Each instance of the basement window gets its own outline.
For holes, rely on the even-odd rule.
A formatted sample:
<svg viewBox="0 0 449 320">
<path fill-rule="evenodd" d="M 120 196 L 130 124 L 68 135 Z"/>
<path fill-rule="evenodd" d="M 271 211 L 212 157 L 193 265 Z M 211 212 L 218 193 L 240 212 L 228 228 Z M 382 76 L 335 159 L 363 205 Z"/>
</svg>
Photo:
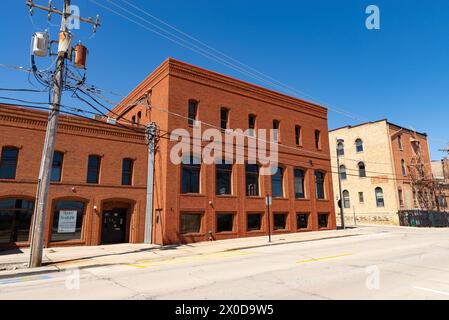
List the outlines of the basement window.
<svg viewBox="0 0 449 320">
<path fill-rule="evenodd" d="M 181 217 L 181 234 L 196 233 L 200 233 L 201 229 L 202 214 L 192 213 L 188 213 L 190 214 L 182 214 Z"/>
<path fill-rule="evenodd" d="M 262 222 L 262 214 L 248 214 L 247 217 L 247 231 L 259 231 L 261 230 Z"/>
</svg>

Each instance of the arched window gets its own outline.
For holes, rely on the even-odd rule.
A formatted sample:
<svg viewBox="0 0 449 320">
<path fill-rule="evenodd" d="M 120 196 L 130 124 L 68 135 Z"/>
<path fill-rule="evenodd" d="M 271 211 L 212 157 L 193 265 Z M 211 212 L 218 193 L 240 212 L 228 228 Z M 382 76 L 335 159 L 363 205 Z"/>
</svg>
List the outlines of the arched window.
<svg viewBox="0 0 449 320">
<path fill-rule="evenodd" d="M 182 193 L 200 193 L 200 175 L 201 167 L 200 160 L 191 155 L 188 157 L 184 157 L 182 163 L 182 180 L 181 185 Z"/>
<path fill-rule="evenodd" d="M 356 151 L 358 152 L 362 152 L 364 151 L 363 142 L 361 139 L 357 139 L 355 142 L 356 147 Z"/>
<path fill-rule="evenodd" d="M 273 138 L 274 142 L 279 142 L 280 140 L 280 121 L 278 120 L 273 120 L 272 124 L 273 132 Z"/>
<path fill-rule="evenodd" d="M 295 198 L 300 199 L 306 198 L 305 197 L 305 171 L 301 169 L 294 169 L 294 178 L 295 194 Z"/>
<path fill-rule="evenodd" d="M 188 104 L 188 124 L 191 126 L 195 125 L 195 123 L 198 119 L 197 120 L 198 110 L 198 102 L 194 100 L 190 100 Z"/>
<path fill-rule="evenodd" d="M 259 188 L 259 166 L 256 164 L 247 164 L 245 169 L 246 181 L 246 195 L 249 196 L 258 196 L 260 195 Z"/>
<path fill-rule="evenodd" d="M 360 162 L 359 164 L 358 162 L 359 177 L 366 177 L 366 170 L 364 162 Z"/>
<path fill-rule="evenodd" d="M 401 164 L 402 172 L 403 176 L 407 176 L 407 171 L 405 161 L 404 159 L 401 160 Z"/>
<path fill-rule="evenodd" d="M 340 179 L 342 180 L 346 180 L 347 178 L 346 167 L 343 165 L 341 165 L 339 169 Z"/>
<path fill-rule="evenodd" d="M 99 179 L 101 163 L 101 157 L 96 155 L 89 155 L 88 160 L 88 162 L 87 183 L 92 184 L 99 184 Z"/>
<path fill-rule="evenodd" d="M 314 131 L 315 141 L 315 145 L 316 149 L 320 150 L 321 148 L 321 134 L 320 130 L 316 130 Z"/>
<path fill-rule="evenodd" d="M 18 198 L 0 199 L 0 244 L 6 244 L 20 242 L 25 242 L 29 241 L 30 230 L 34 207 L 34 201 Z"/>
<path fill-rule="evenodd" d="M 343 202 L 344 208 L 350 208 L 350 194 L 348 190 L 344 190 L 343 193 Z"/>
<path fill-rule="evenodd" d="M 344 151 L 344 144 L 341 142 L 340 141 L 337 145 L 337 156 L 344 156 L 345 152 Z"/>
<path fill-rule="evenodd" d="M 385 206 L 383 192 L 382 188 L 378 187 L 375 190 L 376 203 L 377 207 L 383 207 Z"/>
<path fill-rule="evenodd" d="M 324 187 L 325 179 L 325 173 L 320 171 L 315 171 L 315 175 L 316 193 L 316 198 L 320 200 L 324 200 L 325 198 L 325 185 Z"/>
<path fill-rule="evenodd" d="M 132 159 L 126 158 L 122 160 L 122 185 L 132 185 L 133 170 L 134 162 Z"/>
<path fill-rule="evenodd" d="M 55 204 L 53 216 L 53 225 L 51 237 L 51 242 L 57 242 L 75 240 L 82 240 L 82 232 L 86 206 L 84 202 L 80 201 L 64 200 L 56 201 Z"/>
<path fill-rule="evenodd" d="M 397 138 L 398 146 L 400 150 L 403 150 L 402 136 L 400 135 L 398 135 Z"/>
<path fill-rule="evenodd" d="M 51 171 L 51 181 L 54 182 L 60 182 L 61 180 L 63 164 L 64 153 L 56 151 L 54 153 L 52 168 Z"/>
<path fill-rule="evenodd" d="M 222 163 L 216 164 L 216 195 L 231 195 L 232 193 L 232 168 L 233 168 L 232 164 L 226 164 L 224 160 Z"/>
<path fill-rule="evenodd" d="M 225 130 L 228 129 L 229 111 L 228 109 L 223 107 L 223 108 L 220 109 L 220 123 L 221 129 Z"/>
<path fill-rule="evenodd" d="M 284 196 L 283 191 L 283 175 L 284 171 L 283 168 L 279 167 L 278 167 L 276 172 L 273 176 L 272 174 L 272 196 L 280 198 Z"/>
<path fill-rule="evenodd" d="M 137 124 L 141 124 L 142 114 L 140 111 L 137 113 Z"/>
<path fill-rule="evenodd" d="M 16 172 L 18 159 L 19 149 L 14 147 L 3 147 L 2 149 L 0 163 L 0 179 L 15 179 L 16 177 Z"/>
</svg>

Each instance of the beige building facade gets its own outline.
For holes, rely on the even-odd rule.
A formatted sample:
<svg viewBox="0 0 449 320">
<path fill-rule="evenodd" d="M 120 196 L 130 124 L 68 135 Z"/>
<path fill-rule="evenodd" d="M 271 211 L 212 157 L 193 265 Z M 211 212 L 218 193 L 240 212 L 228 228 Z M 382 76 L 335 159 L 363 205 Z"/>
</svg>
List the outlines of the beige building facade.
<svg viewBox="0 0 449 320">
<path fill-rule="evenodd" d="M 344 218 L 347 225 L 366 224 L 399 225 L 398 211 L 415 209 L 420 207 L 420 199 L 427 197 L 429 204 L 433 201 L 431 191 L 416 192 L 417 188 L 415 181 L 415 168 L 420 168 L 425 175 L 432 174 L 427 136 L 425 133 L 420 133 L 392 124 L 385 119 L 380 121 L 365 123 L 355 126 L 348 126 L 330 131 L 330 141 L 332 160 L 333 182 L 337 215 L 337 222 L 341 219 L 339 207 L 340 191 L 338 180 L 340 174 L 341 182 L 341 193 Z"/>
</svg>

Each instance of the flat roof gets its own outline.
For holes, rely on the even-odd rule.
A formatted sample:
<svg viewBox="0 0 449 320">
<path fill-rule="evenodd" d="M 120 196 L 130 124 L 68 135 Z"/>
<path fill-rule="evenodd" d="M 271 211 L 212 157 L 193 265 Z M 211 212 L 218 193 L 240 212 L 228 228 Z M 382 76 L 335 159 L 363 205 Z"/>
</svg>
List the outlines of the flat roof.
<svg viewBox="0 0 449 320">
<path fill-rule="evenodd" d="M 418 134 L 426 137 L 428 136 L 427 133 L 422 132 L 414 131 L 410 129 L 393 123 L 389 121 L 387 121 L 389 120 L 385 118 L 375 121 L 370 121 L 362 123 L 355 125 L 350 125 L 339 127 L 328 131 L 330 132 L 328 133 L 343 129 L 350 129 L 362 126 L 367 125 L 373 124 L 381 122 L 385 122 L 389 125 L 397 127 L 401 129 L 409 132 Z"/>
</svg>

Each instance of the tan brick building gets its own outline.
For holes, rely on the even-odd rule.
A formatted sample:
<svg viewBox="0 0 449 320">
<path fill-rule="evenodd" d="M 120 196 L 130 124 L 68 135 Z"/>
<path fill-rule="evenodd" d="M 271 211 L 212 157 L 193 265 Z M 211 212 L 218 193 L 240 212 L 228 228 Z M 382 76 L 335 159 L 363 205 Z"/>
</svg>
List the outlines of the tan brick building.
<svg viewBox="0 0 449 320">
<path fill-rule="evenodd" d="M 143 124 L 153 121 L 157 123 L 162 133 L 168 137 L 173 130 L 181 128 L 191 135 L 197 120 L 219 128 L 238 129 L 246 130 L 250 127 L 255 129 L 279 127 L 280 132 L 279 163 L 280 169 L 273 182 L 271 176 L 262 176 L 254 166 L 239 164 L 228 166 L 201 163 L 195 166 L 174 165 L 169 159 L 170 150 L 177 143 L 160 138 L 155 164 L 154 243 L 163 244 L 266 235 L 269 230 L 264 196 L 274 194 L 271 221 L 271 228 L 276 233 L 334 229 L 335 224 L 327 123 L 327 110 L 323 107 L 172 59 L 168 59 L 160 66 L 118 105 L 113 111 L 125 119 Z"/>
<path fill-rule="evenodd" d="M 439 195 L 440 199 L 439 200 L 441 209 L 446 210 L 444 211 L 449 211 L 449 160 L 447 157 L 440 160 L 432 161 L 432 169 L 434 177 L 440 189 Z"/>
<path fill-rule="evenodd" d="M 426 134 L 417 132 L 391 123 L 386 120 L 366 123 L 355 126 L 348 126 L 329 131 L 332 159 L 334 187 L 334 192 L 337 196 L 334 200 L 337 205 L 339 196 L 338 183 L 338 172 L 340 172 L 345 220 L 347 224 L 400 224 L 397 213 L 401 210 L 433 208 L 435 204 L 434 197 L 431 190 L 423 189 L 418 186 L 417 181 L 426 181 L 432 179 L 432 173 L 429 148 Z M 336 163 L 339 156 L 340 168 Z"/>
<path fill-rule="evenodd" d="M 61 115 L 58 130 L 55 157 L 52 170 L 52 180 L 49 192 L 44 246 L 89 245 L 124 242 L 138 243 L 143 242 L 144 230 L 146 195 L 147 147 L 144 135 L 136 132 L 91 120 Z M 37 182 L 48 115 L 44 112 L 7 105 L 0 105 L 0 246 L 29 246 L 30 233 Z"/>
</svg>

